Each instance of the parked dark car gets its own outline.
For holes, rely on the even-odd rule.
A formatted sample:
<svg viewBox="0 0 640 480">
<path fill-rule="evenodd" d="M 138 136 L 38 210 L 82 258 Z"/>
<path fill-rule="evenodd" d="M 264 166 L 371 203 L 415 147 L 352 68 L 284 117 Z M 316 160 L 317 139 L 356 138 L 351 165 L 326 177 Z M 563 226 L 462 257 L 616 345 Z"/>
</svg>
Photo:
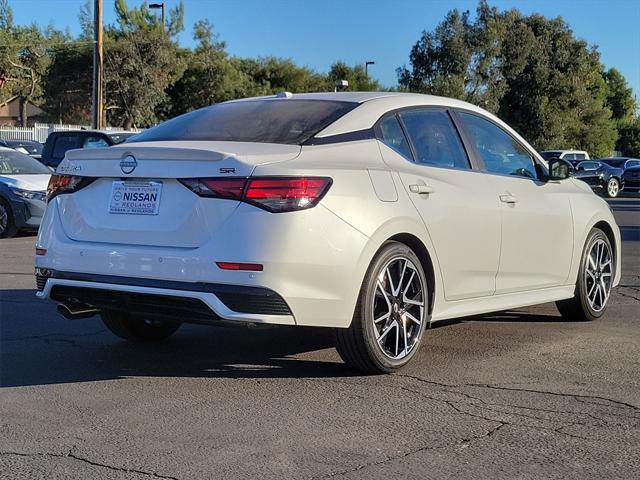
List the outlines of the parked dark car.
<svg viewBox="0 0 640 480">
<path fill-rule="evenodd" d="M 101 148 L 124 142 L 128 138 L 136 134 L 135 132 L 110 132 L 91 130 L 76 130 L 74 131 L 56 131 L 51 133 L 47 139 L 42 155 L 41 161 L 46 165 L 53 168 L 57 167 L 64 157 L 68 150 L 87 148 Z"/>
<path fill-rule="evenodd" d="M 640 192 L 640 165 L 626 168 L 623 174 L 623 181 L 625 186 L 625 190 Z"/>
<path fill-rule="evenodd" d="M 624 173 L 628 168 L 640 166 L 640 159 L 636 158 L 628 157 L 612 157 L 608 158 L 602 158 L 597 160 L 602 162 L 612 167 L 622 169 Z"/>
<path fill-rule="evenodd" d="M 603 162 L 596 160 L 590 160 L 579 163 L 574 171 L 573 176 L 589 184 L 595 192 L 610 198 L 615 198 L 624 187 L 624 183 L 622 177 L 623 170 L 619 168 L 614 168 Z"/>
<path fill-rule="evenodd" d="M 22 140 L 0 140 L 0 146 L 16 150 L 21 151 L 36 159 L 40 160 L 44 146 L 42 143 L 36 141 Z"/>
</svg>

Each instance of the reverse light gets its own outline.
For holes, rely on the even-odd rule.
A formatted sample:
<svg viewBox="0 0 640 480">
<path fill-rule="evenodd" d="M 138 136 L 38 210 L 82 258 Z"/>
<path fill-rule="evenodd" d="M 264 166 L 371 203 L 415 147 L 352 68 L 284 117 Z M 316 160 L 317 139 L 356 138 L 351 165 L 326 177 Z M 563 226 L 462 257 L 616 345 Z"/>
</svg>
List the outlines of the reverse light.
<svg viewBox="0 0 640 480">
<path fill-rule="evenodd" d="M 179 181 L 201 197 L 234 199 L 246 202 L 273 213 L 280 213 L 306 209 L 315 206 L 326 193 L 332 183 L 332 179 L 327 177 L 251 177 L 249 178 L 211 178 L 183 179 Z"/>
<path fill-rule="evenodd" d="M 59 194 L 67 193 L 71 193 L 81 189 L 93 182 L 95 178 L 86 177 L 63 175 L 57 175 L 53 174 L 50 178 L 47 190 L 47 194 L 46 198 L 47 202 Z"/>
</svg>

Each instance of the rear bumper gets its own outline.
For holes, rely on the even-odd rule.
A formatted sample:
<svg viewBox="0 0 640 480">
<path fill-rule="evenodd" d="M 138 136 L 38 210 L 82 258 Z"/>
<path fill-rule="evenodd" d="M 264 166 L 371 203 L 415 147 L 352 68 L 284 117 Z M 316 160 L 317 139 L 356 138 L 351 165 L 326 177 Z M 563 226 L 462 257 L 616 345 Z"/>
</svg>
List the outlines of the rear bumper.
<svg viewBox="0 0 640 480">
<path fill-rule="evenodd" d="M 37 296 L 51 299 L 74 309 L 116 310 L 153 317 L 168 317 L 181 320 L 186 323 L 215 323 L 221 319 L 241 322 L 295 325 L 295 321 L 289 307 L 280 295 L 266 288 L 213 284 L 167 281 L 99 275 L 89 275 L 43 269 L 36 269 Z"/>
</svg>

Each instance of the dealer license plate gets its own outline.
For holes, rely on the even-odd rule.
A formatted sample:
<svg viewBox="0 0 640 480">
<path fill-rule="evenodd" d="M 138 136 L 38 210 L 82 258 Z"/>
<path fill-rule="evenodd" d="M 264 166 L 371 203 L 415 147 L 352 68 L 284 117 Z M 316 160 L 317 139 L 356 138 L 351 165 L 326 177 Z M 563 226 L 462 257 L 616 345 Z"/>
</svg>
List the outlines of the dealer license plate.
<svg viewBox="0 0 640 480">
<path fill-rule="evenodd" d="M 112 187 L 110 199 L 109 210 L 109 214 L 142 215 L 157 215 L 159 211 L 162 183 L 151 181 L 142 182 L 128 181 L 114 181 Z"/>
</svg>

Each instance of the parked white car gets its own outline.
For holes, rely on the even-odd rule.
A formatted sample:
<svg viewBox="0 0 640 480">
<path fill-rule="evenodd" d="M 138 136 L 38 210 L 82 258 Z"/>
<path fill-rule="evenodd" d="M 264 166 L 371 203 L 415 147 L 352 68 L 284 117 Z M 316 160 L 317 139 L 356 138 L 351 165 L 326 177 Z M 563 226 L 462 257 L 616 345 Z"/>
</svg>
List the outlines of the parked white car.
<svg viewBox="0 0 640 480">
<path fill-rule="evenodd" d="M 49 169 L 30 156 L 10 148 L 0 147 L 0 238 L 12 237 L 21 229 L 38 229 L 46 207 L 45 200 L 47 187 L 51 174 Z"/>
<path fill-rule="evenodd" d="M 581 162 L 587 160 L 591 160 L 588 152 L 580 150 L 547 150 L 540 152 L 541 156 L 547 161 L 552 158 L 559 158 L 567 161 L 571 163 L 575 167 Z"/>
<path fill-rule="evenodd" d="M 338 352 L 347 363 L 363 371 L 388 372 L 403 366 L 416 354 L 427 325 L 446 319 L 555 301 L 565 319 L 594 320 L 604 313 L 611 290 L 620 280 L 620 233 L 609 207 L 584 183 L 570 178 L 567 163 L 557 160 L 548 167 L 527 142 L 498 118 L 468 103 L 440 97 L 393 93 L 320 93 L 254 98 L 222 103 L 180 116 L 143 133 L 124 144 L 102 149 L 69 151 L 50 182 L 48 207 L 36 244 L 38 296 L 59 301 L 61 312 L 71 319 L 100 314 L 109 329 L 124 339 L 151 341 L 168 337 L 184 322 L 216 324 L 220 320 L 334 328 Z"/>
</svg>

